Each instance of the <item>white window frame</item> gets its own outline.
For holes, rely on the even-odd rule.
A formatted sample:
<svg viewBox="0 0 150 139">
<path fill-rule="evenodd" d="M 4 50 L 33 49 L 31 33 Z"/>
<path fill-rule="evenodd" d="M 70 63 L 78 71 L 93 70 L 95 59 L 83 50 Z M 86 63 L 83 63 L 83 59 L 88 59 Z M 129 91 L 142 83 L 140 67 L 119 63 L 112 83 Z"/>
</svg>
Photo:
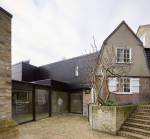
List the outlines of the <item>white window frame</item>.
<svg viewBox="0 0 150 139">
<path fill-rule="evenodd" d="M 125 82 L 125 80 L 129 80 L 129 90 L 131 91 L 127 92 L 122 91 L 118 90 L 117 91 L 116 94 L 132 94 L 131 89 L 130 90 L 131 87 L 130 88 L 131 84 L 131 78 L 125 77 L 120 77 L 122 78 L 118 78 L 117 80 L 117 84 L 116 87 L 118 85 L 120 89 L 122 86 L 124 91 L 125 87 L 125 84 L 128 84 L 128 83 Z M 122 79 L 123 83 L 120 82 Z M 116 88 L 118 89 L 118 87 Z M 119 81 L 118 82 L 118 80 L 119 80 Z"/>
<path fill-rule="evenodd" d="M 117 84 L 119 84 L 118 80 L 115 76 L 115 78 L 109 78 L 109 83 L 108 81 L 109 85 L 109 89 L 110 93 L 112 93 L 120 95 L 125 94 L 123 95 L 134 94 L 138 94 L 140 91 L 140 79 L 138 78 L 122 77 L 120 78 L 128 78 L 130 81 L 129 85 L 130 89 L 130 92 L 124 92 L 118 91 Z"/>
<path fill-rule="evenodd" d="M 130 48 L 125 48 L 120 47 L 116 48 L 116 63 L 123 64 L 129 64 L 133 62 L 132 59 L 132 49 Z M 122 51 L 129 50 L 129 61 L 127 62 L 125 62 L 124 52 L 123 53 L 123 59 L 124 61 L 118 61 L 118 51 L 119 49 L 122 50 L 120 49 L 124 50 Z"/>
</svg>

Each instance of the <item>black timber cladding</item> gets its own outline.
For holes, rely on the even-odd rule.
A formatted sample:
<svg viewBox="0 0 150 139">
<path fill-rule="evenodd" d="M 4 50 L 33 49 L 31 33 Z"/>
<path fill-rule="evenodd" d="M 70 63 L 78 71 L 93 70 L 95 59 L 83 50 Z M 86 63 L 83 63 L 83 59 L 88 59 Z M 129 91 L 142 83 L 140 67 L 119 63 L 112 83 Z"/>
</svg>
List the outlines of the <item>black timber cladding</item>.
<svg viewBox="0 0 150 139">
<path fill-rule="evenodd" d="M 18 64 L 12 66 L 12 77 L 14 77 L 13 80 L 17 80 L 19 79 L 21 81 L 33 82 L 37 81 L 37 83 L 44 84 L 48 84 L 53 80 L 54 87 L 57 86 L 65 86 L 66 89 L 66 83 L 69 90 L 70 89 L 75 89 L 88 88 L 89 86 L 89 79 L 90 73 L 95 65 L 97 60 L 98 54 L 98 52 L 97 52 L 95 53 L 94 53 L 77 57 L 65 60 L 42 66 L 38 67 L 32 65 L 28 63 L 22 62 Z M 78 66 L 79 68 L 79 76 L 76 77 L 75 74 L 75 67 Z"/>
<path fill-rule="evenodd" d="M 45 73 L 48 75 L 44 75 L 46 79 L 47 78 L 48 78 L 59 81 L 71 84 L 81 85 L 83 84 L 87 84 L 89 82 L 89 78 L 88 78 L 92 68 L 95 66 L 97 57 L 98 57 L 98 53 L 92 53 L 92 54 L 81 56 L 74 58 L 57 62 L 55 63 L 50 64 L 39 67 L 39 69 L 45 71 Z M 75 67 L 78 66 L 79 68 L 79 75 L 77 78 L 75 75 Z"/>
<path fill-rule="evenodd" d="M 60 90 L 64 91 L 68 90 L 69 86 L 69 85 L 63 82 L 53 80 L 49 79 L 44 79 L 46 80 L 40 80 L 32 82 L 33 83 L 39 84 L 42 85 L 50 86 L 52 88 L 50 89 L 56 90 Z"/>
<path fill-rule="evenodd" d="M 149 69 L 150 67 L 150 48 L 145 48 L 146 58 L 148 63 Z"/>
<path fill-rule="evenodd" d="M 14 64 L 12 67 L 12 78 L 13 80 L 24 81 L 29 81 L 27 82 L 35 81 L 43 78 L 40 77 L 44 77 L 45 74 L 46 73 L 41 70 L 41 72 L 38 67 L 35 66 L 25 62 L 19 62 L 21 63 Z"/>
<path fill-rule="evenodd" d="M 36 87 L 50 89 L 50 86 L 46 85 L 42 85 L 37 83 L 33 83 L 21 81 L 12 80 L 12 90 L 24 90 L 33 91 L 34 89 L 34 87 Z"/>
</svg>

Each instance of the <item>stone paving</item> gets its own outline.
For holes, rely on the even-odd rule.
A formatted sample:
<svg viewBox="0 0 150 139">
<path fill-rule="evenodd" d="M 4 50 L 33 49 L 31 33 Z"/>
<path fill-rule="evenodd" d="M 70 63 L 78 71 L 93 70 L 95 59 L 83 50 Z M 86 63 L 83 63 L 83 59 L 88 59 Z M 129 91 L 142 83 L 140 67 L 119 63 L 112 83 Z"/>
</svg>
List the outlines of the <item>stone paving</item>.
<svg viewBox="0 0 150 139">
<path fill-rule="evenodd" d="M 19 133 L 17 137 L 11 139 L 127 139 L 127 138 L 116 136 L 114 136 L 96 131 L 91 130 L 90 126 L 87 119 L 79 115 L 58 115 L 60 116 L 55 116 L 41 120 L 34 122 L 29 123 L 21 125 L 18 126 L 19 129 Z"/>
</svg>

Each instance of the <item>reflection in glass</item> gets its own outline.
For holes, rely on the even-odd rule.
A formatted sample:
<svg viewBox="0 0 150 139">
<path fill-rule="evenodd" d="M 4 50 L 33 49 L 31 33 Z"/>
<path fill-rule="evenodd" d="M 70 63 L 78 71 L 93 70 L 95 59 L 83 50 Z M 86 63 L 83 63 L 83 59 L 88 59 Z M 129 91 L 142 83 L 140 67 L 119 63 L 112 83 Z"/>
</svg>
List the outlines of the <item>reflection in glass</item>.
<svg viewBox="0 0 150 139">
<path fill-rule="evenodd" d="M 16 91 L 13 91 L 12 102 L 12 112 L 13 116 L 12 114 L 14 120 L 18 123 L 26 122 L 29 121 L 33 120 L 32 109 L 33 109 L 32 100 L 32 91 L 14 90 Z"/>
<path fill-rule="evenodd" d="M 49 96 L 48 98 L 49 91 L 48 90 L 40 89 L 36 89 L 35 93 L 37 94 L 35 94 L 36 98 L 35 96 L 36 106 L 36 120 L 44 118 L 49 116 L 49 105 L 48 100 Z"/>
</svg>

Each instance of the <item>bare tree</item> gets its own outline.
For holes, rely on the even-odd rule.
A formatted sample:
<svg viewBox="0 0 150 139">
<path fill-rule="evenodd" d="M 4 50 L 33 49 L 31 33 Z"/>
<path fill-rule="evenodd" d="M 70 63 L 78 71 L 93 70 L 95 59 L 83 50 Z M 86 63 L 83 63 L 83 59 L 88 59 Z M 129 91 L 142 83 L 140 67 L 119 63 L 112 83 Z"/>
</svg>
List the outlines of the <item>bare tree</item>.
<svg viewBox="0 0 150 139">
<path fill-rule="evenodd" d="M 94 36 L 93 38 L 93 44 L 91 44 L 93 50 L 99 53 L 97 58 L 95 62 L 96 62 L 96 65 L 94 67 L 90 67 L 91 71 L 90 72 L 90 81 L 91 91 L 93 94 L 95 98 L 95 102 L 99 105 L 105 105 L 109 99 L 110 95 L 110 93 L 112 93 L 109 88 L 109 82 L 112 78 L 116 77 L 118 78 L 127 76 L 127 74 L 130 70 L 130 64 L 116 64 L 116 60 L 117 58 L 115 50 L 115 48 L 113 45 L 106 48 L 102 47 L 100 51 L 98 51 L 97 46 L 95 42 Z M 102 95 L 103 91 L 106 97 L 104 98 L 103 99 Z M 115 92 L 117 91 L 116 89 Z"/>
</svg>

